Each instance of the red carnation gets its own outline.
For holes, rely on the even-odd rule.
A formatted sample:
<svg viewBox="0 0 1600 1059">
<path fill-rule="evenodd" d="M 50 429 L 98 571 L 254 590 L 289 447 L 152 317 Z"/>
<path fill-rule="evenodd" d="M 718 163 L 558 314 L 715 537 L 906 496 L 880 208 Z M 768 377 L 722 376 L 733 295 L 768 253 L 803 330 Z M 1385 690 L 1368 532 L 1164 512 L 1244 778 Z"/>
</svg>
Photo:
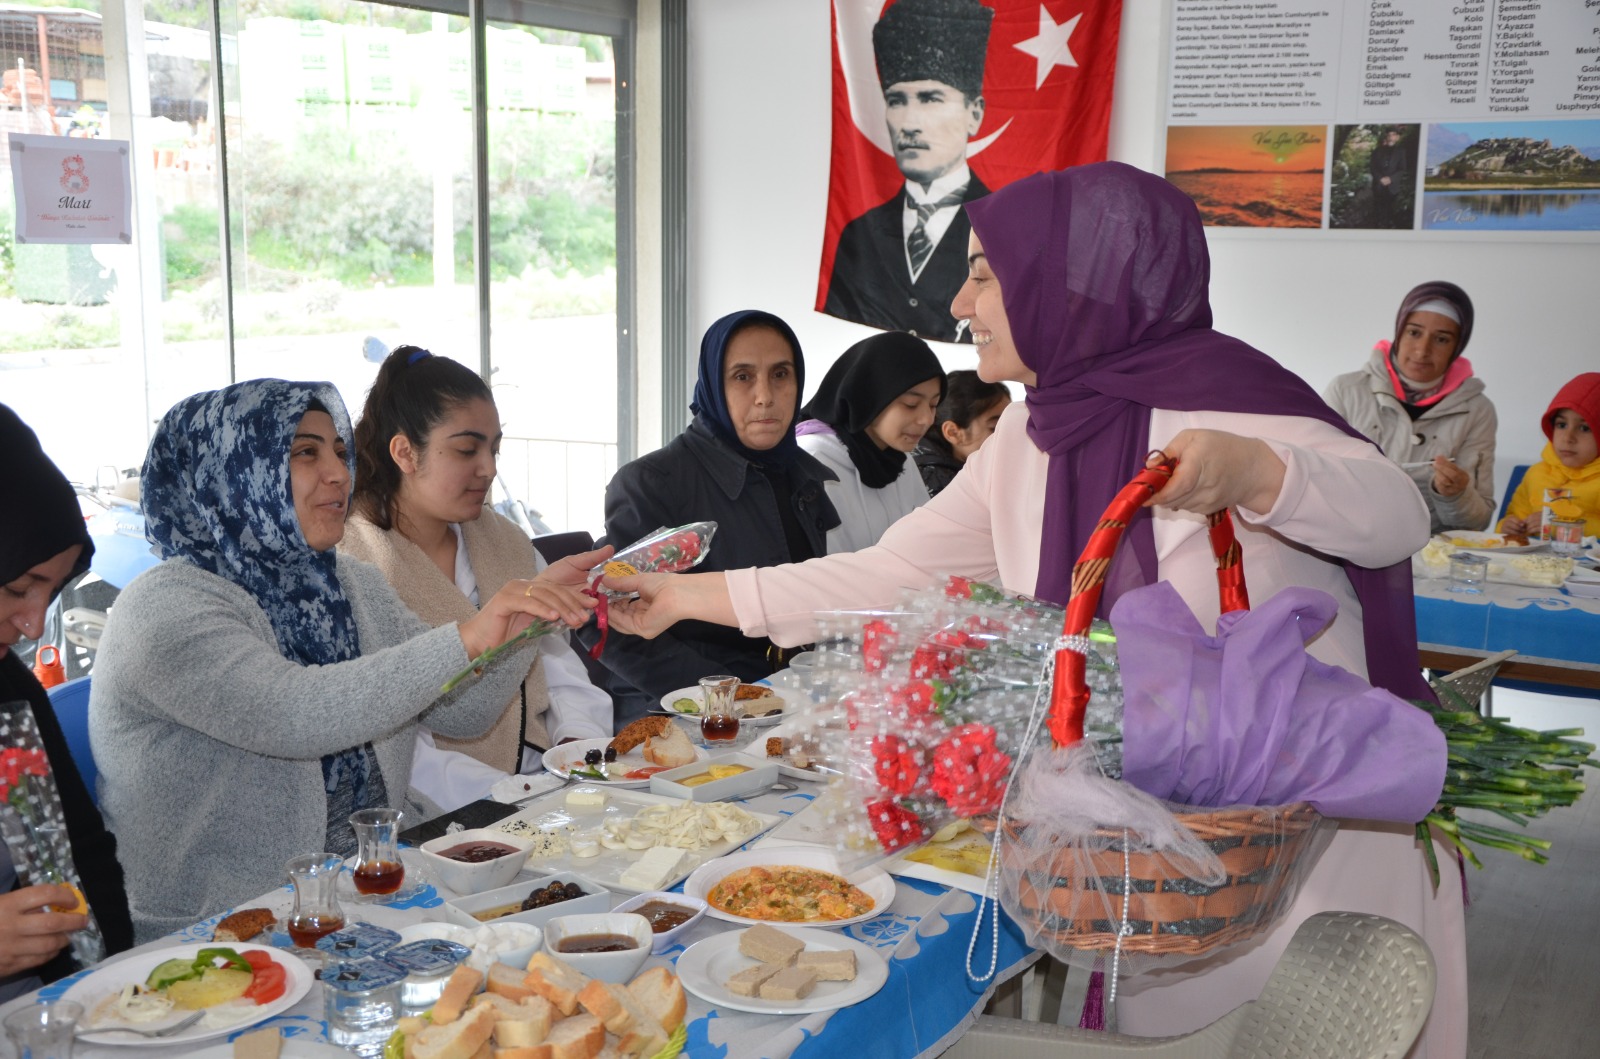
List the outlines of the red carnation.
<svg viewBox="0 0 1600 1059">
<path fill-rule="evenodd" d="M 956 575 L 951 575 L 946 582 L 945 595 L 950 598 L 968 599 L 972 597 L 973 591 L 973 583 L 972 579 Z"/>
<path fill-rule="evenodd" d="M 921 841 L 927 833 L 917 815 L 890 799 L 883 799 L 866 805 L 869 820 L 883 850 L 892 852 Z"/>
<path fill-rule="evenodd" d="M 908 795 L 914 789 L 921 774 L 921 765 L 918 754 L 900 737 L 893 735 L 885 735 L 874 738 L 871 743 L 875 774 L 879 782 L 884 788 L 897 795 Z"/>
<path fill-rule="evenodd" d="M 881 672 L 888 663 L 888 652 L 892 650 L 898 639 L 898 635 L 889 623 L 879 618 L 866 623 L 863 627 L 863 646 L 862 651 L 865 670 L 869 672 Z"/>
<path fill-rule="evenodd" d="M 917 717 L 926 717 L 934 712 L 934 693 L 932 685 L 923 679 L 893 686 L 890 690 L 890 698 L 891 704 L 902 707 L 911 715 Z"/>
<path fill-rule="evenodd" d="M 959 817 L 969 817 L 992 811 L 999 806 L 1012 760 L 996 747 L 994 729 L 988 725 L 966 724 L 953 729 L 950 736 L 934 749 L 930 786 Z"/>
</svg>

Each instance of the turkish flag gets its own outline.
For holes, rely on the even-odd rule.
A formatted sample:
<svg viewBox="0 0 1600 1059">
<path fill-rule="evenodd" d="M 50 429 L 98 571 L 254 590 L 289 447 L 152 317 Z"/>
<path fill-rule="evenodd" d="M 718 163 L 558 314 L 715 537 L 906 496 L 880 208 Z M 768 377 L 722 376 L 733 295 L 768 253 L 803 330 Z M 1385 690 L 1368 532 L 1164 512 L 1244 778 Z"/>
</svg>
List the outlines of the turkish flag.
<svg viewBox="0 0 1600 1059">
<path fill-rule="evenodd" d="M 938 246 L 920 261 L 905 232 L 914 222 L 905 187 L 920 175 L 897 161 L 888 124 L 891 112 L 880 77 L 873 27 L 899 4 L 908 5 L 896 17 L 913 23 L 911 59 L 885 54 L 883 76 L 905 75 L 913 86 L 960 77 L 960 72 L 938 77 L 939 69 L 976 71 L 985 8 L 992 12 L 986 47 L 981 48 L 981 120 L 966 141 L 967 201 L 1033 173 L 1105 159 L 1122 0 L 981 0 L 921 0 L 832 0 L 832 147 L 828 208 L 815 309 L 828 314 L 887 329 L 910 330 L 930 339 L 961 341 L 965 331 L 949 315 L 949 305 L 964 278 L 968 227 L 963 210 L 956 209 L 943 226 L 931 224 Z M 904 37 L 884 33 L 880 47 L 904 47 Z M 965 67 L 949 53 L 972 52 Z"/>
</svg>

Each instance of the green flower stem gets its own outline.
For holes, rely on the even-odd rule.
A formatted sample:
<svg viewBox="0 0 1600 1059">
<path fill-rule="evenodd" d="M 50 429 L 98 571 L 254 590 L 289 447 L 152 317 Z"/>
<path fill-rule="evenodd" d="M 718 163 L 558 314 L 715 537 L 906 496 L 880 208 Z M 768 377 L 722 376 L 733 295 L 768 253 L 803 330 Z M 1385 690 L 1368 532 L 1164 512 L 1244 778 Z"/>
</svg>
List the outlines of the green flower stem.
<svg viewBox="0 0 1600 1059">
<path fill-rule="evenodd" d="M 447 694 L 468 677 L 479 673 L 503 653 L 522 643 L 545 635 L 560 627 L 561 623 L 551 620 L 534 622 L 500 645 L 488 649 L 472 660 L 468 666 L 449 679 L 441 689 L 441 694 Z"/>
</svg>

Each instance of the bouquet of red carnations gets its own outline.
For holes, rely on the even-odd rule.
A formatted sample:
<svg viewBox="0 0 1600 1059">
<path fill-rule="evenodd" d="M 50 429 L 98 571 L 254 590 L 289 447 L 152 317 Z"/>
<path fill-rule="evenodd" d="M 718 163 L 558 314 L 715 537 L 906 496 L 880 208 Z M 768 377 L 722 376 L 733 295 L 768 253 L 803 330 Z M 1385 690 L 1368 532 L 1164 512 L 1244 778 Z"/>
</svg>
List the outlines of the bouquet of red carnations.
<svg viewBox="0 0 1600 1059">
<path fill-rule="evenodd" d="M 1060 635 L 1063 612 L 1053 605 L 1006 593 L 988 584 L 954 576 L 937 592 L 908 594 L 899 610 L 884 612 L 836 612 L 820 618 L 819 679 L 831 682 L 832 692 L 802 720 L 804 739 L 820 764 L 842 775 L 823 803 L 841 851 L 858 861 L 894 854 L 926 840 L 950 823 L 998 810 L 1019 747 L 1027 745 L 1044 662 Z M 1089 668 L 1096 691 L 1086 726 L 1109 771 L 1120 763 L 1120 710 L 1114 640 L 1103 622 L 1093 632 Z"/>
<path fill-rule="evenodd" d="M 679 573 L 693 568 L 704 559 L 717 528 L 715 521 L 702 521 L 670 529 L 663 528 L 615 553 L 611 559 L 589 571 L 587 593 L 601 600 L 597 615 L 603 636 L 593 653 L 596 658 L 604 642 L 606 600 L 611 594 L 599 584 L 603 576 L 627 576 L 642 573 Z M 565 628 L 562 622 L 554 621 L 536 621 L 505 642 L 482 653 L 446 683 L 441 690 L 447 694 L 468 677 L 482 672 L 483 668 L 503 653 L 525 642 Z"/>
<path fill-rule="evenodd" d="M 51 767 L 31 707 L 24 701 L 0 703 L 0 839 L 5 843 L 21 886 L 54 883 L 69 886 L 78 896 L 77 907 L 54 910 L 84 914 L 90 919 L 86 928 L 72 935 L 71 949 L 78 966 L 88 968 L 105 957 L 105 946 L 97 922 L 83 897 L 79 875 L 73 861 L 64 813 Z"/>
</svg>

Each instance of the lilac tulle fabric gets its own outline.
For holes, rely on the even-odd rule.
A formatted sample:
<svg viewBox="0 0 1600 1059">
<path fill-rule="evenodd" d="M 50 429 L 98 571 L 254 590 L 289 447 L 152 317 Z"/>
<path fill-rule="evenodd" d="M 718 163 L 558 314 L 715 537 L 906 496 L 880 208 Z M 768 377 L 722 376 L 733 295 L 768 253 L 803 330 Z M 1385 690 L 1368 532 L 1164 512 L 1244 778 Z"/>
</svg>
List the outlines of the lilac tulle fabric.
<svg viewBox="0 0 1600 1059">
<path fill-rule="evenodd" d="M 1126 593 L 1113 610 L 1124 691 L 1123 779 L 1156 797 L 1196 806 L 1269 805 L 1308 801 L 1325 816 L 1416 823 L 1436 805 L 1447 768 L 1444 736 L 1424 711 L 1346 671 L 1313 658 L 1303 647 L 1333 620 L 1338 606 L 1330 595 L 1310 588 L 1286 588 L 1254 610 L 1223 614 L 1215 637 L 1207 634 L 1175 589 L 1166 581 Z"/>
<path fill-rule="evenodd" d="M 1209 297 L 1209 260 L 1203 226 L 1193 201 L 1165 180 L 1121 163 L 1105 162 L 1027 177 L 965 207 L 1000 287 L 1016 350 L 1038 379 L 1026 393 L 1030 438 L 1050 456 L 1037 595 L 1063 605 L 1070 591 L 1072 567 L 1116 491 L 1145 466 L 1151 408 L 1269 414 L 1315 418 L 1361 438 L 1300 378 L 1257 349 L 1213 329 Z M 1380 570 L 1344 566 L 1362 603 L 1369 675 L 1373 683 L 1409 697 L 1432 697 L 1416 666 L 1414 609 L 1409 562 Z M 1106 615 L 1124 592 L 1158 580 L 1151 519 L 1146 515 L 1133 519 L 1106 579 L 1100 614 Z"/>
</svg>

